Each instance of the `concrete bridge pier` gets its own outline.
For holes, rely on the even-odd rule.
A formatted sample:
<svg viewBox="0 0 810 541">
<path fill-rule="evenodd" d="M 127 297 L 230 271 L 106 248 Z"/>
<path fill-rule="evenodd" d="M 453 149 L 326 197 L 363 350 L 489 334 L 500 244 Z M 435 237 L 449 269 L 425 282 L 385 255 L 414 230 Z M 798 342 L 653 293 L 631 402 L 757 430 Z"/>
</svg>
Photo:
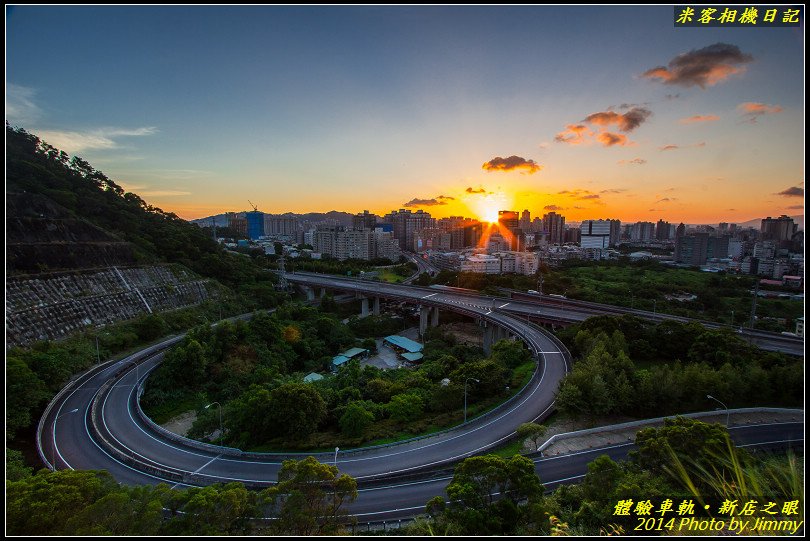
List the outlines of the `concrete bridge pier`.
<svg viewBox="0 0 810 541">
<path fill-rule="evenodd" d="M 433 307 L 432 310 L 431 326 L 436 328 L 439 324 L 439 308 L 437 307 Z"/>
<path fill-rule="evenodd" d="M 373 315 L 378 316 L 380 315 L 380 298 L 378 297 L 374 297 L 373 308 Z"/>
<path fill-rule="evenodd" d="M 419 330 L 420 336 L 424 336 L 428 326 L 428 321 L 431 308 L 428 306 L 423 306 L 419 306 L 420 317 L 420 321 Z"/>
<path fill-rule="evenodd" d="M 369 301 L 368 297 L 362 297 L 361 300 L 361 312 L 360 317 L 363 318 L 368 316 L 369 314 Z"/>
<path fill-rule="evenodd" d="M 309 286 L 301 286 L 301 288 L 306 295 L 307 301 L 311 301 L 315 300 L 315 293 L 313 288 Z"/>
<path fill-rule="evenodd" d="M 484 322 L 484 332 L 483 347 L 485 355 L 489 356 L 491 354 L 492 350 L 494 330 L 495 330 L 493 325 L 487 322 Z"/>
<path fill-rule="evenodd" d="M 319 294 L 319 298 L 323 299 L 327 292 L 327 289 L 325 288 L 321 288 Z"/>
</svg>

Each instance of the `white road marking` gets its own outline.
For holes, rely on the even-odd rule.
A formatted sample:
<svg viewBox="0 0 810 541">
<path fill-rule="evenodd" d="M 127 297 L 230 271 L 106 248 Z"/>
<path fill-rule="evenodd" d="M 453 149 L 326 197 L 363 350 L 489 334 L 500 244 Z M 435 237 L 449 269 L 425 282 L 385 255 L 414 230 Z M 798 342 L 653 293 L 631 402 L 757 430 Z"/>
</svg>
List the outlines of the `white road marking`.
<svg viewBox="0 0 810 541">
<path fill-rule="evenodd" d="M 434 293 L 432 294 L 431 294 L 421 297 L 423 299 L 431 297 L 438 294 L 439 293 Z"/>
<path fill-rule="evenodd" d="M 508 302 L 504 304 L 500 306 L 499 307 L 499 308 L 503 308 L 510 304 L 509 302 Z"/>
<path fill-rule="evenodd" d="M 221 454 L 219 455 L 218 455 L 213 458 L 208 462 L 193 472 L 193 474 L 199 473 L 200 471 L 213 462 L 218 458 L 219 458 L 223 455 Z"/>
</svg>

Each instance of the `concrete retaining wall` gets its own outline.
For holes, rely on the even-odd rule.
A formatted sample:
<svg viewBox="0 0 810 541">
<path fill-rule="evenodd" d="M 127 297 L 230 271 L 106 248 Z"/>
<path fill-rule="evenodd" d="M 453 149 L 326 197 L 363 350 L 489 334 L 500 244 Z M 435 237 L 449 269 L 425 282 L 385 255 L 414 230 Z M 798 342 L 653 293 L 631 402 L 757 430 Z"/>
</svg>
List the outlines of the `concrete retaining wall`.
<svg viewBox="0 0 810 541">
<path fill-rule="evenodd" d="M 180 308 L 197 304 L 216 295 L 209 280 L 201 280 L 181 270 L 175 271 L 163 265 L 132 268 L 110 268 L 102 270 L 10 278 L 6 284 L 7 347 L 26 344 L 36 340 L 59 339 L 89 326 L 99 326 L 137 317 L 143 314 Z"/>
</svg>

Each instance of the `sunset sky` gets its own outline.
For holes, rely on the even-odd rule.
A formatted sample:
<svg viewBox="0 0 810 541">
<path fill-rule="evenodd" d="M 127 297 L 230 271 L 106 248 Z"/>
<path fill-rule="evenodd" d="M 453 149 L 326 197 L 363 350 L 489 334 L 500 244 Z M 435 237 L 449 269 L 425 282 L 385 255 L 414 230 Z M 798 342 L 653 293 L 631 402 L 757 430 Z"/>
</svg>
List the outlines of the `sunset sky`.
<svg viewBox="0 0 810 541">
<path fill-rule="evenodd" d="M 804 28 L 674 28 L 672 7 L 45 7 L 6 7 L 6 119 L 69 153 L 80 155 L 115 181 L 159 207 L 190 219 L 249 208 L 248 199 L 265 212 L 369 211 L 381 214 L 400 208 L 425 209 L 437 217 L 460 215 L 482 218 L 498 209 L 531 210 L 533 217 L 555 209 L 571 221 L 604 218 L 695 223 L 740 222 L 768 215 L 803 214 L 804 174 Z"/>
</svg>

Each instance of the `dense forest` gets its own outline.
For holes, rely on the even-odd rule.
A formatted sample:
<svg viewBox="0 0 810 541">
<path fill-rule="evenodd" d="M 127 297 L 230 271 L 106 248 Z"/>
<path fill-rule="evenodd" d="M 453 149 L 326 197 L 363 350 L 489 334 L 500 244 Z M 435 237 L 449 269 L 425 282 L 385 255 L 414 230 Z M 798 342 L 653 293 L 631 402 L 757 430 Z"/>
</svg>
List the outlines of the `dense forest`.
<svg viewBox="0 0 810 541">
<path fill-rule="evenodd" d="M 149 379 L 141 402 L 149 415 L 160 421 L 187 408 L 196 410 L 199 416 L 189 435 L 200 438 L 219 429 L 219 412 L 203 407 L 215 401 L 223 404 L 224 444 L 244 449 L 311 449 L 355 446 L 365 442 L 415 435 L 455 424 L 463 419 L 464 379 L 473 378 L 468 384 L 469 412 L 471 416 L 497 403 L 522 386 L 535 367 L 530 355 L 520 342 L 503 341 L 495 345 L 491 357 L 485 358 L 480 348 L 456 344 L 453 336 L 434 329 L 427 338 L 423 362 L 413 369 L 385 370 L 351 361 L 332 375 L 328 375 L 332 356 L 354 345 L 373 350 L 377 343 L 369 337 L 381 337 L 403 328 L 401 320 L 384 316 L 353 319 L 346 326 L 326 310 L 286 303 L 271 314 L 259 313 L 251 321 L 197 327 L 188 334 L 183 342 L 166 354 L 165 362 Z M 312 371 L 328 374 L 323 380 L 304 384 L 303 376 Z"/>
<path fill-rule="evenodd" d="M 576 359 L 571 373 L 561 382 L 557 400 L 558 409 L 568 414 L 593 418 L 614 414 L 643 418 L 706 410 L 714 407 L 705 395 L 717 396 L 730 408 L 773 406 L 800 406 L 804 395 L 803 360 L 780 353 L 764 351 L 748 344 L 739 334 L 729 330 L 710 330 L 696 323 L 685 324 L 669 320 L 656 324 L 631 316 L 613 317 L 602 316 L 589 319 L 578 325 L 573 325 L 560 332 L 560 336 Z"/>
</svg>

